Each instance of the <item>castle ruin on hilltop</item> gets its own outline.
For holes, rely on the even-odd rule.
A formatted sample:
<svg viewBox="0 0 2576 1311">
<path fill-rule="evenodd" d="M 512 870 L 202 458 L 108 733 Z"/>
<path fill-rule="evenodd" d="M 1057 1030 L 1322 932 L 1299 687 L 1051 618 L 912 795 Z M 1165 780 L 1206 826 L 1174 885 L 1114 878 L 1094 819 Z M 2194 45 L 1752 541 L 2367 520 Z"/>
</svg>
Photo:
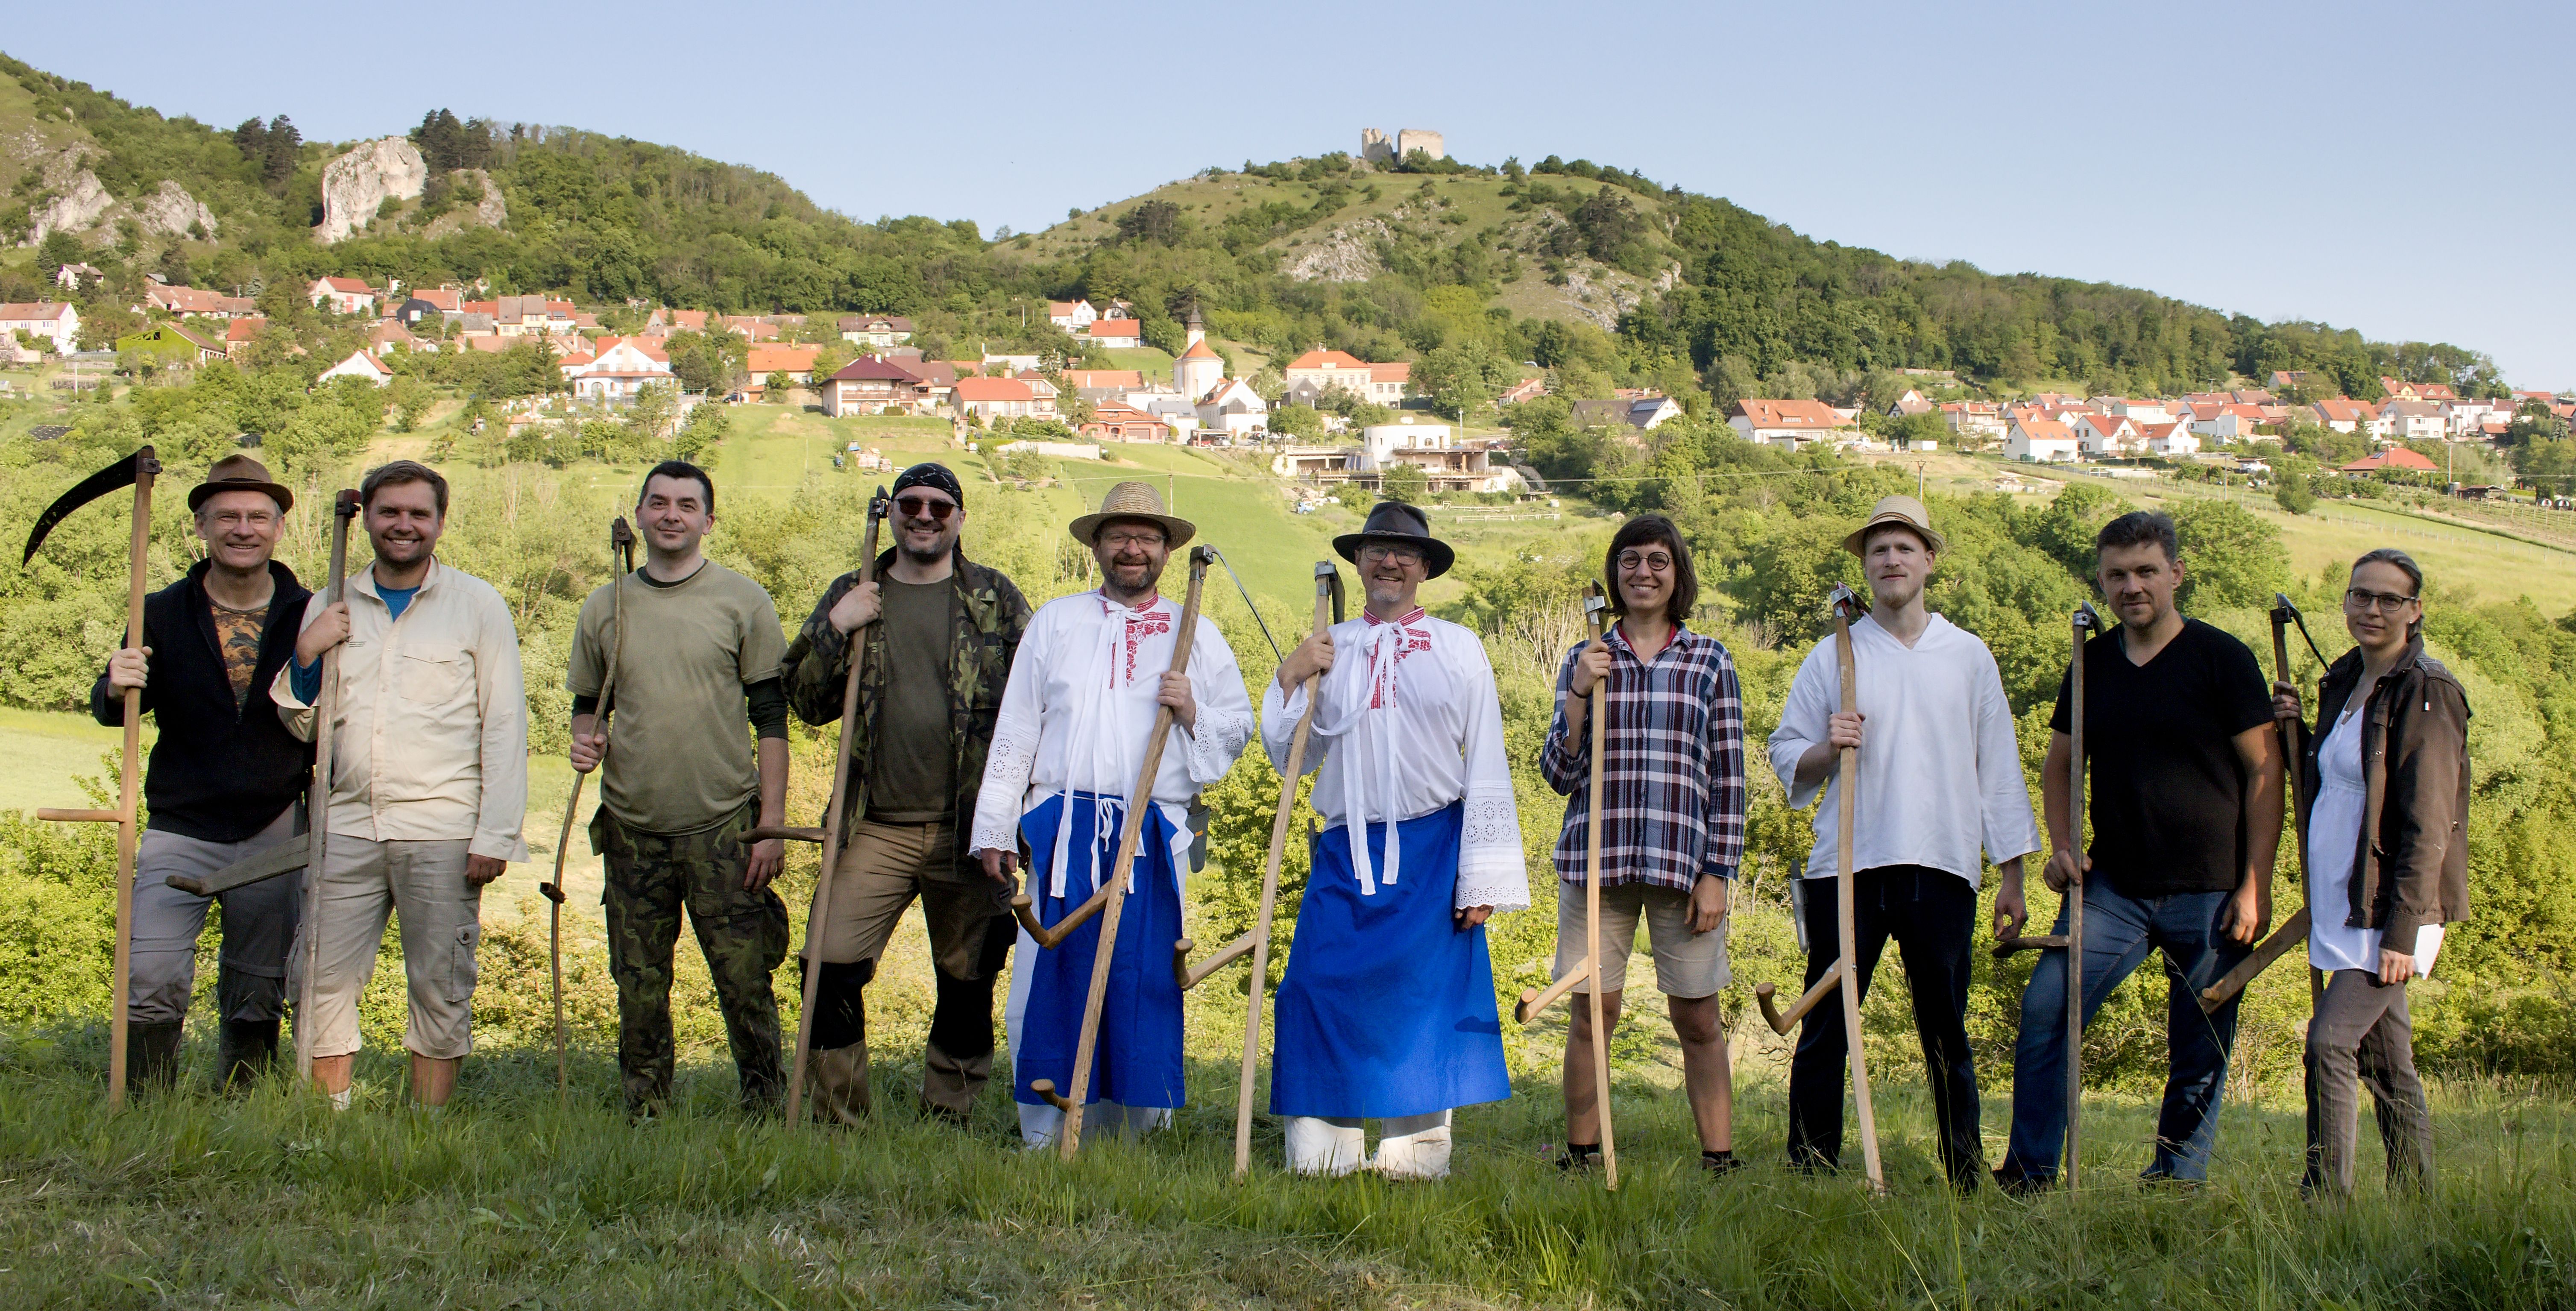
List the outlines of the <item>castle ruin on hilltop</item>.
<svg viewBox="0 0 2576 1311">
<path fill-rule="evenodd" d="M 1361 160 L 1372 164 L 1397 162 L 1418 149 L 1431 159 L 1445 159 L 1445 146 L 1442 134 L 1436 131 L 1419 129 L 1400 129 L 1391 141 L 1383 130 L 1365 127 L 1362 132 Z"/>
</svg>

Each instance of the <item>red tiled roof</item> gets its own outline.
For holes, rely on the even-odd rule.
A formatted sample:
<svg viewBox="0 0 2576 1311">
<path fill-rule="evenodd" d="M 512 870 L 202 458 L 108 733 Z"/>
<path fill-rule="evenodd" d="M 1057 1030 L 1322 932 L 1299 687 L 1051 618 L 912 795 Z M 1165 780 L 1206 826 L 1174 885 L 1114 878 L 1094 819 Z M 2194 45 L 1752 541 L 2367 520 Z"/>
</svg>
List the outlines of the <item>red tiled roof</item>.
<svg viewBox="0 0 2576 1311">
<path fill-rule="evenodd" d="M 1337 350 L 1312 350 L 1301 355 L 1284 367 L 1288 370 L 1352 369 L 1357 370 L 1370 368 L 1368 364 L 1345 352 Z"/>
<path fill-rule="evenodd" d="M 264 317 L 246 317 L 233 320 L 228 324 L 225 335 L 226 343 L 251 341 L 266 327 L 267 321 Z"/>
<path fill-rule="evenodd" d="M 820 348 L 812 346 L 754 346 L 747 355 L 746 370 L 757 378 L 764 378 L 771 372 L 803 372 L 811 370 L 820 352 Z"/>
<path fill-rule="evenodd" d="M 1140 388 L 1144 385 L 1141 370 L 1067 370 L 1067 377 L 1076 388 Z"/>
<path fill-rule="evenodd" d="M 2425 472 L 2433 471 L 2436 467 L 2429 459 L 2406 447 L 2393 447 L 2342 466 L 2340 472 L 2369 472 L 2385 467 L 2400 468 Z"/>
<path fill-rule="evenodd" d="M 1186 359 L 1223 359 L 1220 355 L 1216 352 L 1203 339 L 1191 345 L 1179 358 Z"/>
<path fill-rule="evenodd" d="M 1816 400 L 1744 399 L 1731 408 L 1756 428 L 1792 428 L 1831 429 L 1851 426 L 1834 408 Z"/>
<path fill-rule="evenodd" d="M 67 303 L 34 302 L 0 304 L 0 319 L 19 321 L 49 321 L 62 319 L 73 307 Z"/>
<path fill-rule="evenodd" d="M 1141 339 L 1141 321 L 1133 319 L 1101 319 L 1089 325 L 1088 332 L 1093 337 L 1129 337 Z"/>
<path fill-rule="evenodd" d="M 1034 394 L 1026 383 L 1010 378 L 961 377 L 955 384 L 954 393 L 958 399 L 971 402 L 1026 402 L 1034 399 Z"/>
<path fill-rule="evenodd" d="M 330 291 L 347 294 L 373 294 L 373 289 L 361 279 L 341 277 L 326 277 L 318 280 Z"/>
</svg>

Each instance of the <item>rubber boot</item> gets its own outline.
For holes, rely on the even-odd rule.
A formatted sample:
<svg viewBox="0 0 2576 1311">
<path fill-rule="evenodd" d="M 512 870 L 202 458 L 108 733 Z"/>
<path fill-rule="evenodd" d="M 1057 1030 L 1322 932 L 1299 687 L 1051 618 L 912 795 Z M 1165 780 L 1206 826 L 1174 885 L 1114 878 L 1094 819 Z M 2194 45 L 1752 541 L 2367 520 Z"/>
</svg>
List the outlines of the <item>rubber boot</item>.
<svg viewBox="0 0 2576 1311">
<path fill-rule="evenodd" d="M 814 1083 L 814 1116 L 824 1122 L 853 1127 L 865 1121 L 872 1109 L 867 1045 L 864 1041 L 841 1047 L 811 1052 L 809 1073 Z"/>
<path fill-rule="evenodd" d="M 218 1081 L 221 1092 L 237 1095 L 243 1093 L 277 1063 L 280 1046 L 281 1022 L 273 1019 L 264 1021 L 227 1020 L 221 1024 L 219 1044 Z"/>
<path fill-rule="evenodd" d="M 175 1084 L 184 1020 L 145 1023 L 128 1022 L 127 1093 L 131 1095 L 146 1088 L 167 1089 Z"/>
</svg>

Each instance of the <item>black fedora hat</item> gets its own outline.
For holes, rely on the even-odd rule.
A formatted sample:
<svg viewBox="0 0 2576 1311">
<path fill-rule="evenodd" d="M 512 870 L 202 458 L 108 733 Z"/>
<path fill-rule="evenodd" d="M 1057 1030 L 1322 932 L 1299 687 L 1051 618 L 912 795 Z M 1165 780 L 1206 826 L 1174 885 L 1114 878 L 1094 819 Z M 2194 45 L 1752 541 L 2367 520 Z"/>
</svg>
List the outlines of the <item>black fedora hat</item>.
<svg viewBox="0 0 2576 1311">
<path fill-rule="evenodd" d="M 1336 536 L 1333 542 L 1336 552 L 1346 560 L 1357 564 L 1360 546 L 1372 540 L 1415 548 L 1424 553 L 1428 578 L 1437 578 L 1454 564 L 1454 549 L 1430 535 L 1427 518 L 1419 508 L 1402 502 L 1382 501 L 1373 506 L 1360 532 Z"/>
</svg>

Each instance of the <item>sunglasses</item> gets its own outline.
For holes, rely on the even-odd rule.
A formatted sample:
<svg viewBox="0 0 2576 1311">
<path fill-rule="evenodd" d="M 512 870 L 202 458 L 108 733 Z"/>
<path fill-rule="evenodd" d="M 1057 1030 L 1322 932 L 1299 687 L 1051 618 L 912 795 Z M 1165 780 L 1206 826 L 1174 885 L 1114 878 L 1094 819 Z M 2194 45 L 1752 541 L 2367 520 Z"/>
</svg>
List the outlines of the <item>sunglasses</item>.
<svg viewBox="0 0 2576 1311">
<path fill-rule="evenodd" d="M 928 518 L 936 522 L 943 522 L 957 507 L 954 502 L 919 496 L 903 496 L 896 499 L 894 503 L 901 516 L 913 518 Z"/>
</svg>

